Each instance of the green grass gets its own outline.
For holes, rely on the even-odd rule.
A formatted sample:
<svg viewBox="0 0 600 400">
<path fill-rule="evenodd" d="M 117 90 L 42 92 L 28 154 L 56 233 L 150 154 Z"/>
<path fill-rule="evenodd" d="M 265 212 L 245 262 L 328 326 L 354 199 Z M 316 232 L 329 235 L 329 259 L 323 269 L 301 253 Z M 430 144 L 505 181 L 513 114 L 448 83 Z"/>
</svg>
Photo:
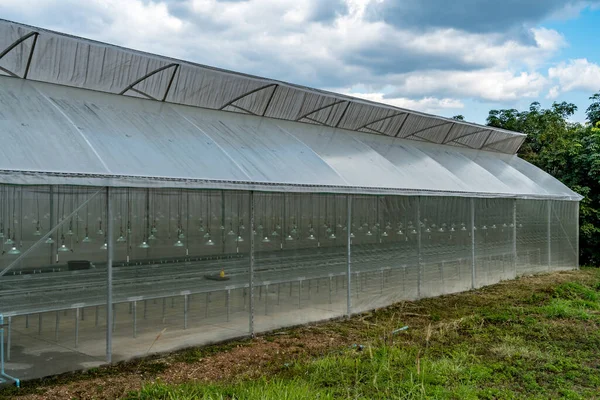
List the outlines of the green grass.
<svg viewBox="0 0 600 400">
<path fill-rule="evenodd" d="M 544 286 L 534 291 L 527 290 L 527 280 L 500 285 L 496 289 L 418 302 L 426 311 L 426 317 L 394 337 L 388 333 L 403 323 L 397 306 L 368 314 L 361 320 L 369 322 L 360 334 L 362 348 L 352 346 L 312 359 L 283 364 L 258 379 L 241 378 L 231 383 L 167 385 L 159 381 L 145 385 L 141 390 L 129 394 L 128 399 L 427 399 L 473 399 L 556 398 L 579 399 L 600 398 L 600 270 L 587 270 L 585 279 Z"/>
</svg>

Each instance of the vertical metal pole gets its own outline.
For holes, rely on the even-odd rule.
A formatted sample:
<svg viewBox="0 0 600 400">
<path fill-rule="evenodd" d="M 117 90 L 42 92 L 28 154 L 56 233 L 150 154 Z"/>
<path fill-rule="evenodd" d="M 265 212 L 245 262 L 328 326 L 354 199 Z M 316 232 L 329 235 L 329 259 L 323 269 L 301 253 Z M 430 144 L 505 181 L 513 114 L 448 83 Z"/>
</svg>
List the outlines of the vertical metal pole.
<svg viewBox="0 0 600 400">
<path fill-rule="evenodd" d="M 49 219 L 49 228 L 50 230 L 54 228 L 54 221 L 55 217 L 54 212 L 54 186 L 50 186 L 49 191 L 49 214 L 50 212 Z M 49 256 L 50 260 L 50 265 L 54 264 L 54 244 L 51 244 L 49 250 L 50 248 L 50 252 Z"/>
<path fill-rule="evenodd" d="M 513 238 L 512 245 L 513 260 L 515 276 L 514 277 L 516 278 L 518 274 L 517 265 L 518 261 L 517 254 L 517 200 L 515 199 L 513 203 L 513 220 L 512 218 L 513 230 L 512 234 Z"/>
<path fill-rule="evenodd" d="M 136 338 L 137 336 L 137 301 L 134 301 L 130 304 L 132 304 L 132 313 L 133 331 L 133 338 Z"/>
<path fill-rule="evenodd" d="M 112 363 L 112 337 L 114 320 L 113 319 L 113 312 L 114 314 L 112 295 L 113 273 L 112 269 L 114 248 L 113 243 L 113 214 L 111 198 L 111 190 L 108 186 L 106 190 L 107 226 L 107 284 L 106 325 L 107 323 L 106 332 L 106 359 L 107 363 Z"/>
<path fill-rule="evenodd" d="M 255 242 L 254 238 L 255 224 L 255 213 L 254 192 L 250 190 L 249 194 L 250 218 L 250 254 L 249 277 L 249 306 L 250 310 L 249 315 L 249 332 L 252 337 L 256 336 L 255 335 L 254 328 L 254 260 L 254 252 Z"/>
<path fill-rule="evenodd" d="M 346 222 L 347 230 L 347 269 L 346 273 L 347 279 L 347 316 L 350 316 L 352 312 L 351 287 L 351 244 L 352 222 L 352 196 L 347 194 L 347 224 Z"/>
<path fill-rule="evenodd" d="M 577 202 L 575 208 L 576 233 L 576 238 L 575 242 L 576 244 L 575 248 L 576 252 L 576 269 L 579 270 L 580 268 L 579 259 L 580 255 L 579 242 L 579 235 L 580 231 L 579 220 L 579 202 Z"/>
<path fill-rule="evenodd" d="M 227 289 L 226 294 L 226 300 L 227 318 L 227 322 L 231 321 L 230 320 L 230 297 L 231 293 L 230 289 Z"/>
<path fill-rule="evenodd" d="M 7 344 L 6 357 L 7 361 L 10 361 L 11 357 L 11 349 L 12 325 L 12 318 L 10 315 L 7 319 L 8 323 L 7 328 Z"/>
<path fill-rule="evenodd" d="M 547 251 L 548 271 L 552 270 L 551 269 L 551 234 L 552 212 L 552 201 L 548 199 L 547 204 Z"/>
<path fill-rule="evenodd" d="M 76 308 L 75 317 L 75 348 L 78 348 L 79 338 L 79 328 L 80 308 Z"/>
<path fill-rule="evenodd" d="M 476 275 L 476 269 L 475 246 L 475 199 L 471 197 L 470 201 L 471 221 L 471 258 L 472 262 L 471 281 L 471 289 L 475 289 Z"/>
<path fill-rule="evenodd" d="M 188 325 L 188 313 L 189 311 L 188 294 L 184 295 L 184 330 L 187 329 Z"/>
<path fill-rule="evenodd" d="M 420 195 L 417 199 L 416 217 L 417 229 L 417 255 L 418 277 L 417 294 L 417 298 L 421 298 L 422 276 L 422 247 L 421 224 L 421 214 L 420 216 L 421 211 L 420 208 L 421 198 Z"/>
<path fill-rule="evenodd" d="M 60 311 L 56 311 L 55 316 L 55 341 L 58 341 L 59 333 Z"/>
</svg>

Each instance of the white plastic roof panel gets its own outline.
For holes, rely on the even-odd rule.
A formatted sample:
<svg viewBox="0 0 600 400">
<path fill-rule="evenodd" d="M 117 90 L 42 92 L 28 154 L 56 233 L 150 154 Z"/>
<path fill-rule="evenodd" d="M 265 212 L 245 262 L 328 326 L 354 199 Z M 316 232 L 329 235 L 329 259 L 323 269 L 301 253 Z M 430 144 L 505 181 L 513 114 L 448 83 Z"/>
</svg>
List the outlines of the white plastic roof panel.
<svg viewBox="0 0 600 400">
<path fill-rule="evenodd" d="M 446 152 L 446 148 L 437 146 L 435 147 L 424 147 L 420 149 L 431 158 L 443 166 L 460 180 L 466 184 L 469 192 L 479 190 L 487 192 L 490 191 L 509 194 L 515 190 L 508 186 L 488 171 L 464 155 L 463 153 L 450 150 Z"/>
<path fill-rule="evenodd" d="M 468 153 L 464 155 L 468 157 L 473 161 L 491 173 L 496 178 L 503 182 L 505 185 L 513 190 L 525 193 L 542 193 L 547 192 L 543 187 L 539 185 L 527 175 L 521 173 L 508 163 L 498 157 L 492 156 L 483 152 L 474 152 L 471 154 Z"/>
<path fill-rule="evenodd" d="M 109 173 L 102 161 L 75 126 L 40 92 L 33 87 L 29 82 L 10 78 L 0 78 L 0 136 L 2 140 L 0 147 L 0 164 L 3 169 L 30 171 L 52 171 L 62 173 L 71 172 L 75 169 L 81 173 L 96 174 Z"/>
<path fill-rule="evenodd" d="M 0 183 L 19 184 L 56 184 L 100 186 L 167 187 L 339 193 L 444 195 L 485 197 L 542 198 L 577 200 L 581 197 L 544 172 L 512 155 L 411 141 L 382 135 L 225 112 L 172 104 L 8 77 L 0 77 L 0 133 L 4 141 L 0 151 Z"/>
<path fill-rule="evenodd" d="M 399 184 L 396 169 L 390 161 L 383 157 L 373 149 L 358 140 L 354 140 L 353 135 L 349 132 L 327 128 L 314 127 L 310 129 L 300 124 L 286 124 L 285 129 L 313 150 L 351 186 L 362 187 L 393 187 Z"/>
<path fill-rule="evenodd" d="M 461 180 L 440 164 L 411 143 L 406 141 L 392 138 L 387 138 L 370 135 L 364 135 L 360 140 L 375 150 L 382 156 L 389 160 L 395 166 L 399 181 L 408 189 L 417 191 L 420 190 L 429 190 L 433 191 L 440 190 L 469 192 L 469 187 Z M 422 172 L 427 170 L 427 174 Z"/>
<path fill-rule="evenodd" d="M 286 133 L 270 120 L 243 117 L 221 113 L 217 116 L 206 113 L 198 113 L 196 109 L 188 108 L 182 109 L 178 112 L 202 131 L 209 135 L 228 156 L 231 164 L 243 171 L 249 181 L 267 183 L 273 182 L 312 185 L 327 185 L 346 186 L 347 184 L 332 168 L 311 149 L 293 136 Z"/>
<path fill-rule="evenodd" d="M 133 97 L 151 99 L 171 103 L 298 122 L 426 142 L 512 154 L 516 153 L 525 138 L 524 134 L 457 121 L 351 97 L 274 80 L 237 73 L 97 42 L 0 19 L 0 74 L 37 81 Z"/>
</svg>

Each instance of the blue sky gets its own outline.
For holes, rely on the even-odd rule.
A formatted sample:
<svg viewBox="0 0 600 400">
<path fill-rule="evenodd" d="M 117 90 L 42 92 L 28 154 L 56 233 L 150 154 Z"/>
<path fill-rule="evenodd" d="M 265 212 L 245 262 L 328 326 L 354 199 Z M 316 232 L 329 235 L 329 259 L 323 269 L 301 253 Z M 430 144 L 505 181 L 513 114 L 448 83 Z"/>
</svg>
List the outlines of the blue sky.
<svg viewBox="0 0 600 400">
<path fill-rule="evenodd" d="M 568 101 L 580 106 L 574 120 L 584 121 L 589 96 L 600 90 L 600 54 L 597 43 L 600 37 L 600 0 L 355 0 L 85 0 L 1 0 L 0 17 L 7 19 L 155 53 L 234 70 L 349 94 L 404 107 L 447 116 L 463 114 L 467 120 L 483 123 L 491 108 L 527 108 L 532 101 L 539 101 L 546 107 L 554 101 Z"/>
</svg>

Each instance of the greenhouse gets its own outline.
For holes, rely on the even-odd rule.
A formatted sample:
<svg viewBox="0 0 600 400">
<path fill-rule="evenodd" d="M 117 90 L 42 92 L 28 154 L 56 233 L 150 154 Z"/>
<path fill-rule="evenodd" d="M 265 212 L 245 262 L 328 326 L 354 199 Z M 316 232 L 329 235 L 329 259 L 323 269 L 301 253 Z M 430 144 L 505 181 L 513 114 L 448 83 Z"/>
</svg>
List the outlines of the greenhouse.
<svg viewBox="0 0 600 400">
<path fill-rule="evenodd" d="M 284 327 L 349 315 L 403 301 L 469 290 L 522 275 L 578 268 L 578 217 L 580 196 L 546 173 L 515 156 L 525 138 L 523 134 L 447 119 L 355 98 L 140 52 L 11 22 L 0 20 L 0 241 L 0 300 L 2 381 L 28 379 L 236 338 Z"/>
</svg>

